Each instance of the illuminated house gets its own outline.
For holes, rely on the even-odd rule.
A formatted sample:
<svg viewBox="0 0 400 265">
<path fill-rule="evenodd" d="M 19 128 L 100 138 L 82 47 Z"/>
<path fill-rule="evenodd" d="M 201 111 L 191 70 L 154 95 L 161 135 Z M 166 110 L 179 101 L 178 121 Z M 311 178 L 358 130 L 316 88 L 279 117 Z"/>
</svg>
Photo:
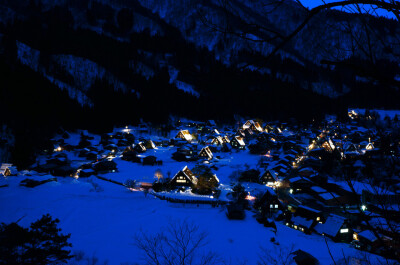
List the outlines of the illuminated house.
<svg viewBox="0 0 400 265">
<path fill-rule="evenodd" d="M 199 153 L 199 157 L 205 158 L 209 160 L 211 160 L 213 157 L 213 155 L 209 147 L 207 146 L 203 148 L 202 148 L 200 152 Z"/>
<path fill-rule="evenodd" d="M 229 136 L 225 136 L 222 138 L 224 144 L 225 143 L 230 143 L 230 141 L 228 137 Z"/>
<path fill-rule="evenodd" d="M 181 130 L 176 136 L 175 138 L 177 138 L 185 140 L 189 142 L 191 142 L 193 139 L 192 135 L 190 134 L 188 130 Z"/>
<path fill-rule="evenodd" d="M 7 176 L 13 176 L 17 175 L 17 172 L 16 167 L 13 167 L 12 164 L 3 163 L 1 166 L 0 170 L 0 174 L 1 174 L 6 177 Z"/>
<path fill-rule="evenodd" d="M 197 184 L 198 180 L 195 176 L 186 165 L 182 170 L 181 170 L 170 180 L 170 184 L 173 186 L 177 187 L 182 186 L 189 186 L 191 187 Z"/>
<path fill-rule="evenodd" d="M 147 140 L 145 143 L 146 150 L 147 149 L 156 149 L 156 146 L 152 140 Z"/>
<path fill-rule="evenodd" d="M 318 222 L 314 228 L 315 231 L 319 234 L 327 236 L 331 238 L 335 241 L 343 241 L 350 242 L 352 239 L 353 233 L 352 229 L 348 226 L 346 218 L 333 214 L 332 214 L 327 217 L 325 222 L 324 223 L 320 222 Z"/>
<path fill-rule="evenodd" d="M 311 234 L 312 227 L 313 227 L 315 223 L 314 220 L 305 218 L 300 216 L 293 216 L 290 221 L 286 222 L 286 225 L 307 234 Z"/>
<path fill-rule="evenodd" d="M 219 146 L 223 145 L 224 142 L 222 137 L 220 136 L 213 136 L 208 140 L 206 141 L 212 145 L 216 145 Z"/>
<path fill-rule="evenodd" d="M 367 144 L 365 149 L 367 150 L 371 150 L 375 148 L 374 147 L 373 143 L 369 143 Z"/>
<path fill-rule="evenodd" d="M 230 143 L 233 148 L 240 149 L 245 149 L 245 144 L 242 137 L 238 136 L 235 136 L 231 141 Z"/>
<path fill-rule="evenodd" d="M 335 150 L 336 147 L 335 146 L 331 139 L 327 139 L 329 140 L 324 141 L 321 146 L 323 148 L 327 151 L 331 153 Z"/>
<path fill-rule="evenodd" d="M 146 152 L 147 149 L 146 149 L 145 145 L 141 142 L 140 142 L 133 147 L 134 151 L 139 152 L 137 153 L 142 153 Z"/>
<path fill-rule="evenodd" d="M 244 130 L 247 129 L 249 129 L 254 132 L 262 132 L 263 130 L 259 123 L 252 120 L 247 120 L 249 121 L 245 121 L 247 122 L 242 126 Z"/>
<path fill-rule="evenodd" d="M 271 125 L 266 125 L 264 129 L 265 132 L 267 133 L 271 133 L 275 130 L 274 129 Z"/>
<path fill-rule="evenodd" d="M 262 214 L 268 216 L 266 217 L 270 217 L 275 213 L 277 213 L 283 210 L 284 210 L 284 208 L 278 198 L 275 192 L 272 188 L 268 188 L 264 194 L 258 199 L 257 204 L 254 205 Z"/>
<path fill-rule="evenodd" d="M 299 230 L 307 234 L 311 234 L 311 231 L 315 225 L 319 222 L 323 221 L 323 215 L 321 211 L 302 205 L 299 205 L 296 210 L 294 215 L 291 219 L 291 220 L 286 222 L 286 225 L 293 228 L 297 230 Z"/>
<path fill-rule="evenodd" d="M 274 186 L 277 180 L 277 177 L 275 173 L 274 173 L 270 170 L 266 170 L 260 177 L 260 182 L 268 186 Z"/>
</svg>

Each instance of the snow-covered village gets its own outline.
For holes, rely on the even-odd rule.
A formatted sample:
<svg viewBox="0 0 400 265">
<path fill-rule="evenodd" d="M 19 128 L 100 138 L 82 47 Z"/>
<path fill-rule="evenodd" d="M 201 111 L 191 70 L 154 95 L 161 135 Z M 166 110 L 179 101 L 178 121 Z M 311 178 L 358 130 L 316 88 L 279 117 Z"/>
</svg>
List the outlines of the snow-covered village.
<svg viewBox="0 0 400 265">
<path fill-rule="evenodd" d="M 396 0 L 0 0 L 0 265 L 378 265 L 400 265 L 400 2 Z"/>
<path fill-rule="evenodd" d="M 90 264 L 134 264 L 157 259 L 162 264 L 168 264 L 170 256 L 179 255 L 181 250 L 194 251 L 188 259 L 207 259 L 218 264 L 379 264 L 394 264 L 399 254 L 399 234 L 400 148 L 398 112 L 391 116 L 381 117 L 377 111 L 349 110 L 347 121 L 337 121 L 334 116 L 328 116 L 323 123 L 307 124 L 269 122 L 258 119 L 243 120 L 233 125 L 222 125 L 213 120 L 201 122 L 175 118 L 167 127 L 154 127 L 149 123 L 122 127 L 105 134 L 98 135 L 79 130 L 72 132 L 60 130 L 49 148 L 41 152 L 33 166 L 25 170 L 18 170 L 10 164 L 2 164 L 0 219 L 7 223 L 19 220 L 20 225 L 28 225 L 46 213 L 60 220 L 59 226 L 64 233 L 70 233 L 75 256 L 71 263 L 87 259 Z M 161 236 L 167 233 L 193 233 L 185 248 L 172 242 L 162 242 Z M 162 250 L 170 255 L 151 256 L 152 251 Z M 140 244 L 135 243 L 139 234 L 143 237 Z M 168 247 L 183 248 L 176 251 Z"/>
</svg>

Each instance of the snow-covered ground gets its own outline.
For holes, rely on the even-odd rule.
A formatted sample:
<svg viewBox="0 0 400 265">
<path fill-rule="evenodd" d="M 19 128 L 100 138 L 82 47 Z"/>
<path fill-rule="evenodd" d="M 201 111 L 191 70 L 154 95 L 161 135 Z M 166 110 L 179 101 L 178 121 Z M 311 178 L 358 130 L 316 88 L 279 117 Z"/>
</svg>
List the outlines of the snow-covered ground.
<svg viewBox="0 0 400 265">
<path fill-rule="evenodd" d="M 149 193 L 129 190 L 121 186 L 92 177 L 88 179 L 58 178 L 58 182 L 51 182 L 32 188 L 23 187 L 18 184 L 25 176 L 3 178 L 1 184 L 8 184 L 8 187 L 0 188 L 0 222 L 8 223 L 22 218 L 20 225 L 27 226 L 47 213 L 60 220 L 60 226 L 64 233 L 70 233 L 74 251 L 83 251 L 90 256 L 95 255 L 101 260 L 108 260 L 110 264 L 120 264 L 125 262 L 140 263 L 143 254 L 133 245 L 135 234 L 142 229 L 150 233 L 160 232 L 171 222 L 187 220 L 198 225 L 200 230 L 208 233 L 208 248 L 232 264 L 237 264 L 241 261 L 247 261 L 247 264 L 257 264 L 261 247 L 269 249 L 275 254 L 276 248 L 289 249 L 293 246 L 294 250 L 301 249 L 316 257 L 323 264 L 333 264 L 324 237 L 314 234 L 308 235 L 288 227 L 277 221 L 277 232 L 258 223 L 253 216 L 253 212 L 247 210 L 245 221 L 231 221 L 226 217 L 224 207 L 200 207 L 171 203 L 157 198 Z M 155 170 L 160 169 L 166 178 L 170 172 L 171 177 L 186 165 L 192 169 L 197 162 L 176 162 L 170 158 L 176 148 L 160 147 L 158 149 L 148 150 L 145 155 L 153 155 L 164 161 L 162 166 L 144 166 L 122 160 L 118 157 L 114 159 L 118 166 L 118 172 L 101 175 L 104 177 L 122 182 L 128 179 L 153 183 Z M 230 174 L 237 169 L 254 168 L 260 156 L 250 154 L 247 150 L 240 152 L 213 154 L 221 158 L 213 163 L 218 168 L 214 171 L 222 184 L 224 198 L 230 187 Z M 359 256 L 361 252 L 347 244 L 335 243 L 328 239 L 329 249 L 337 261 L 345 256 Z M 245 187 L 252 192 L 266 187 L 256 184 L 249 184 Z M 37 180 L 49 179 L 50 175 L 41 176 L 37 174 L 30 177 Z M 72 144 L 77 144 L 78 133 L 67 140 Z M 101 191 L 94 191 L 93 182 L 101 186 Z M 275 243 L 271 242 L 272 236 L 276 239 Z M 98 137 L 93 141 L 99 141 Z M 71 154 L 71 160 L 75 155 Z"/>
<path fill-rule="evenodd" d="M 32 189 L 18 186 L 21 179 L 17 177 L 10 177 L 6 180 L 10 187 L 1 188 L 0 197 L 0 221 L 6 223 L 18 220 L 23 217 L 19 224 L 26 226 L 38 219 L 44 214 L 48 213 L 61 220 L 60 225 L 64 233 L 71 233 L 71 240 L 74 250 L 81 250 L 90 256 L 94 254 L 102 260 L 107 260 L 112 264 L 119 264 L 123 262 L 140 262 L 141 252 L 133 246 L 133 236 L 141 229 L 150 233 L 160 232 L 170 222 L 186 219 L 198 225 L 202 231 L 207 231 L 209 242 L 208 247 L 218 253 L 227 260 L 231 259 L 235 265 L 238 260 L 246 261 L 250 264 L 255 264 L 258 258 L 260 246 L 273 249 L 276 245 L 269 240 L 274 236 L 282 248 L 290 248 L 293 244 L 295 249 L 299 248 L 310 253 L 319 259 L 322 264 L 332 264 L 324 238 L 318 235 L 307 235 L 299 231 L 287 227 L 277 222 L 277 233 L 257 223 L 251 212 L 247 212 L 247 218 L 242 221 L 228 221 L 223 208 L 185 207 L 157 199 L 149 194 L 145 196 L 143 192 L 132 192 L 120 186 L 93 178 L 104 190 L 100 192 L 94 192 L 92 184 L 83 179 L 75 180 L 71 178 L 59 178 L 57 182 L 48 183 Z M 356 256 L 358 251 L 346 244 L 334 243 L 328 240 L 329 247 L 335 257 L 339 259 L 344 255 Z M 51 176 L 38 176 L 34 179 L 45 179 Z"/>
</svg>

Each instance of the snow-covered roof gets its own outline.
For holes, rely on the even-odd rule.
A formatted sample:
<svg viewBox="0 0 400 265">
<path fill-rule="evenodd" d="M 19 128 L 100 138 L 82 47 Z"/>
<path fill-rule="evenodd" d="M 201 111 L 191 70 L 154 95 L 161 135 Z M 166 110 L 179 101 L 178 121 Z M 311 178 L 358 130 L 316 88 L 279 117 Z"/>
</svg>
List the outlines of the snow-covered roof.
<svg viewBox="0 0 400 265">
<path fill-rule="evenodd" d="M 191 141 L 193 138 L 189 131 L 187 130 L 182 130 L 180 131 L 179 131 L 176 137 L 177 138 L 181 138 L 186 140 L 187 141 Z"/>
<path fill-rule="evenodd" d="M 248 120 L 242 127 L 244 128 L 242 129 L 246 129 L 250 128 L 253 124 L 255 128 L 258 131 L 262 131 L 262 128 L 259 123 L 252 120 Z"/>
<path fill-rule="evenodd" d="M 245 144 L 242 137 L 238 136 L 235 136 L 235 138 L 239 144 L 239 145 L 244 146 L 245 146 Z"/>
<path fill-rule="evenodd" d="M 216 126 L 216 124 L 214 120 L 208 120 L 208 123 L 213 126 Z"/>
<path fill-rule="evenodd" d="M 290 181 L 292 183 L 302 180 L 304 178 L 298 177 L 293 177 L 295 178 L 291 178 Z"/>
<path fill-rule="evenodd" d="M 194 184 L 197 184 L 198 179 L 195 176 L 186 165 L 184 168 L 175 174 L 175 175 L 171 180 L 171 181 L 177 177 L 180 172 L 182 172 L 188 179 L 189 180 Z"/>
<path fill-rule="evenodd" d="M 328 192 L 326 190 L 318 186 L 312 186 L 311 189 L 316 192 L 319 193 L 323 193 Z"/>
<path fill-rule="evenodd" d="M 201 151 L 200 150 L 199 155 L 204 152 L 206 153 L 208 157 L 212 158 L 213 156 L 213 155 L 209 147 L 207 146 L 205 147 L 203 147 Z"/>
<path fill-rule="evenodd" d="M 368 230 L 366 230 L 361 232 L 357 235 L 364 238 L 372 242 L 373 242 L 378 239 L 377 238 L 372 231 Z"/>
<path fill-rule="evenodd" d="M 300 225 L 307 228 L 311 228 L 312 224 L 313 224 L 313 220 L 304 218 L 299 216 L 294 216 L 296 217 L 292 217 L 291 220 L 295 225 Z"/>
<path fill-rule="evenodd" d="M 336 215 L 331 214 L 333 215 L 328 216 L 325 223 L 322 224 L 318 223 L 314 228 L 317 233 L 321 234 L 325 234 L 334 237 L 336 236 L 340 229 L 343 225 L 346 219 L 343 217 Z"/>
<path fill-rule="evenodd" d="M 7 168 L 11 168 L 12 166 L 12 164 L 7 163 L 3 163 L 1 166 L 0 170 L 0 174 L 3 174 L 4 175 Z"/>
<path fill-rule="evenodd" d="M 320 211 L 309 207 L 304 205 L 299 205 L 298 208 L 302 208 L 307 210 L 310 211 L 317 213 L 320 213 Z"/>
<path fill-rule="evenodd" d="M 325 193 L 321 193 L 317 195 L 319 196 L 325 200 L 329 200 L 340 197 L 340 196 L 335 193 L 331 192 L 327 192 Z"/>
<path fill-rule="evenodd" d="M 304 172 L 309 171 L 314 172 L 314 170 L 310 167 L 307 167 L 300 169 L 299 172 Z"/>
</svg>

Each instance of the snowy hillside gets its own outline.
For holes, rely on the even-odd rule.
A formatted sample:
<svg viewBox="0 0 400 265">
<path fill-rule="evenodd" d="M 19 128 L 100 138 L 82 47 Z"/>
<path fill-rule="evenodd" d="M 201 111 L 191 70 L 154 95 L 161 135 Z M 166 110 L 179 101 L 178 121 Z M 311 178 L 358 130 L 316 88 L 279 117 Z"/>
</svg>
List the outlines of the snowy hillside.
<svg viewBox="0 0 400 265">
<path fill-rule="evenodd" d="M 336 85 L 334 79 L 328 77 L 330 73 L 316 75 L 307 72 L 312 68 L 321 70 L 321 61 L 346 61 L 355 57 L 365 60 L 366 56 L 362 48 L 354 48 L 354 41 L 352 35 L 343 33 L 350 31 L 362 31 L 362 21 L 355 16 L 341 14 L 353 25 L 351 29 L 332 14 L 328 13 L 320 16 L 326 23 L 311 23 L 292 41 L 281 50 L 273 62 L 264 60 L 279 42 L 271 32 L 277 32 L 281 35 L 287 35 L 301 22 L 306 12 L 294 1 L 286 1 L 276 9 L 273 2 L 264 4 L 258 2 L 244 0 L 232 1 L 226 10 L 220 1 L 201 2 L 196 0 L 184 1 L 110 1 L 106 0 L 69 2 L 64 0 L 60 1 L 41 1 L 37 7 L 44 15 L 40 23 L 62 27 L 70 28 L 74 31 L 85 30 L 99 35 L 93 43 L 84 43 L 87 39 L 74 44 L 78 50 L 79 46 L 90 45 L 89 51 L 76 52 L 71 46 L 62 49 L 62 45 L 52 44 L 54 38 L 66 38 L 62 44 L 83 36 L 67 36 L 72 33 L 62 28 L 43 36 L 41 41 L 28 37 L 31 30 L 22 27 L 17 35 L 19 60 L 34 70 L 38 71 L 83 104 L 93 105 L 87 93 L 95 78 L 107 78 L 116 90 L 137 90 L 134 84 L 127 82 L 129 72 L 148 79 L 160 76 L 164 67 L 177 69 L 186 84 L 180 83 L 174 84 L 178 90 L 193 91 L 187 94 L 195 97 L 206 96 L 207 92 L 200 90 L 202 76 L 198 74 L 208 70 L 210 66 L 201 61 L 206 49 L 209 58 L 234 69 L 259 73 L 264 76 L 293 84 L 301 84 L 299 89 L 308 89 L 320 95 L 336 98 L 347 94 L 353 90 L 350 80 L 343 80 L 345 84 Z M 399 29 L 388 23 L 386 28 L 380 25 L 373 29 L 380 38 L 374 44 L 375 57 L 395 63 L 396 59 L 389 53 L 385 53 L 385 43 L 392 43 L 399 34 Z M 100 39 L 110 45 L 109 37 L 121 44 L 136 43 L 133 47 L 125 49 L 125 57 L 114 56 L 105 51 L 93 49 Z M 27 18 L 28 1 L 21 1 L 20 9 L 10 3 L 10 8 L 1 9 L 0 13 L 5 23 L 11 21 L 10 12 L 16 17 Z M 178 49 L 186 48 L 192 53 L 180 59 L 175 50 L 170 51 L 170 45 Z M 227 34 L 213 29 L 214 25 L 221 27 L 228 26 L 232 28 L 233 34 Z M 150 46 L 143 40 L 151 38 L 156 42 Z M 111 66 L 117 63 L 120 71 Z M 54 15 L 58 19 L 57 23 L 53 23 Z M 39 61 L 40 52 L 45 53 Z M 259 28 L 267 28 L 272 30 L 264 31 Z M 144 42 L 137 46 L 138 39 Z M 248 25 L 259 25 L 255 29 Z M 397 53 L 395 44 L 392 52 Z M 360 34 L 360 41 L 366 38 Z M 186 60 L 185 64 L 180 63 L 183 58 Z M 121 48 L 117 46 L 110 49 L 114 50 Z"/>
<path fill-rule="evenodd" d="M 148 233 L 153 233 L 161 231 L 171 222 L 178 222 L 185 219 L 198 225 L 201 230 L 209 234 L 209 249 L 215 251 L 226 260 L 232 264 L 238 264 L 242 261 L 247 261 L 247 265 L 257 263 L 260 246 L 273 250 L 278 251 L 278 245 L 271 242 L 270 238 L 275 237 L 280 248 L 290 250 L 293 244 L 295 250 L 299 248 L 308 252 L 318 258 L 322 265 L 331 265 L 332 261 L 325 243 L 323 237 L 316 235 L 306 235 L 280 224 L 276 225 L 278 230 L 276 234 L 271 230 L 262 226 L 248 212 L 248 217 L 243 221 L 229 221 L 226 217 L 224 211 L 218 208 L 196 208 L 179 206 L 157 199 L 150 195 L 145 196 L 142 192 L 131 192 L 117 185 L 98 180 L 94 180 L 105 190 L 100 192 L 91 191 L 93 185 L 83 180 L 61 179 L 56 183 L 49 183 L 34 189 L 19 187 L 17 178 L 11 178 L 6 182 L 11 186 L 2 190 L 0 198 L 3 202 L 10 201 L 14 203 L 1 203 L 0 208 L 0 218 L 2 222 L 10 222 L 15 221 L 23 217 L 19 224 L 26 226 L 47 213 L 61 220 L 60 226 L 65 233 L 71 233 L 71 242 L 75 251 L 83 251 L 89 256 L 95 255 L 102 261 L 108 260 L 110 264 L 132 263 L 141 262 L 142 253 L 133 245 L 134 235 L 142 229 Z M 361 253 L 345 244 L 338 244 L 328 240 L 328 244 L 334 257 L 351 256 L 361 256 Z M 48 176 L 34 177 L 39 180 Z"/>
<path fill-rule="evenodd" d="M 134 236 L 141 231 L 149 235 L 164 231 L 169 224 L 186 221 L 199 227 L 199 231 L 207 231 L 207 243 L 205 248 L 214 252 L 228 264 L 254 264 L 263 259 L 262 248 L 267 250 L 268 256 L 279 260 L 281 254 L 285 257 L 292 251 L 300 249 L 309 253 L 318 259 L 321 265 L 333 264 L 331 254 L 337 262 L 344 257 L 349 257 L 356 262 L 363 262 L 366 256 L 373 262 L 382 260 L 379 256 L 357 250 L 349 244 L 336 242 L 315 233 L 307 234 L 287 226 L 283 220 L 276 220 L 276 229 L 264 226 L 256 221 L 256 211 L 247 208 L 245 220 L 228 220 L 224 204 L 213 208 L 211 204 L 174 203 L 159 199 L 164 196 L 182 200 L 217 201 L 213 196 L 195 194 L 189 189 L 183 192 L 176 190 L 165 192 L 144 191 L 138 188 L 128 188 L 118 184 L 134 179 L 139 183 L 151 183 L 156 180 L 154 173 L 158 172 L 170 177 L 186 166 L 192 169 L 202 161 L 183 161 L 179 162 L 172 158 L 179 147 L 170 145 L 157 147 L 138 154 L 139 158 L 154 156 L 164 162 L 158 166 L 145 165 L 122 160 L 124 147 L 114 147 L 120 150 L 110 155 L 103 147 L 107 148 L 105 143 L 101 144 L 105 137 L 81 131 L 74 133 L 68 133 L 68 138 L 64 139 L 60 135 L 53 139 L 56 143 L 65 141 L 65 145 L 76 149 L 71 151 L 56 148 L 55 153 L 51 155 L 40 155 L 37 160 L 37 166 L 43 165 L 48 158 L 64 157 L 75 168 L 89 162 L 79 154 L 86 150 L 79 148 L 82 135 L 87 135 L 89 148 L 107 154 L 107 159 L 116 163 L 117 171 L 85 177 L 57 177 L 57 181 L 44 184 L 31 188 L 20 185 L 21 180 L 27 178 L 38 181 L 49 179 L 51 175 L 29 171 L 23 171 L 17 176 L 1 177 L 0 188 L 0 221 L 7 223 L 21 219 L 19 225 L 26 226 L 47 213 L 61 220 L 60 225 L 64 233 L 71 233 L 71 241 L 74 253 L 84 252 L 87 257 L 96 256 L 100 262 L 107 261 L 111 264 L 142 264 L 143 254 L 134 244 Z M 218 177 L 220 184 L 218 188 L 221 192 L 218 201 L 223 202 L 232 201 L 232 182 L 236 181 L 232 176 L 235 171 L 252 168 L 257 168 L 264 155 L 251 154 L 248 150 L 233 150 L 229 153 L 216 150 L 213 158 L 206 163 Z M 163 142 L 166 138 L 152 133 L 146 126 L 114 129 L 108 136 L 112 143 L 114 136 L 133 133 L 137 137 L 151 139 L 157 142 Z M 271 187 L 257 183 L 241 182 L 249 196 L 256 196 L 262 192 L 273 191 Z M 285 156 L 284 151 L 280 149 L 273 152 L 276 159 L 269 156 L 268 168 L 275 168 Z M 281 139 L 293 137 L 296 132 L 286 129 L 280 134 Z M 171 130 L 168 137 L 173 138 L 180 130 Z M 203 144 L 191 143 L 192 148 L 200 148 Z M 183 123 L 190 124 L 194 122 L 182 119 Z M 306 141 L 301 146 L 309 146 Z"/>
</svg>

